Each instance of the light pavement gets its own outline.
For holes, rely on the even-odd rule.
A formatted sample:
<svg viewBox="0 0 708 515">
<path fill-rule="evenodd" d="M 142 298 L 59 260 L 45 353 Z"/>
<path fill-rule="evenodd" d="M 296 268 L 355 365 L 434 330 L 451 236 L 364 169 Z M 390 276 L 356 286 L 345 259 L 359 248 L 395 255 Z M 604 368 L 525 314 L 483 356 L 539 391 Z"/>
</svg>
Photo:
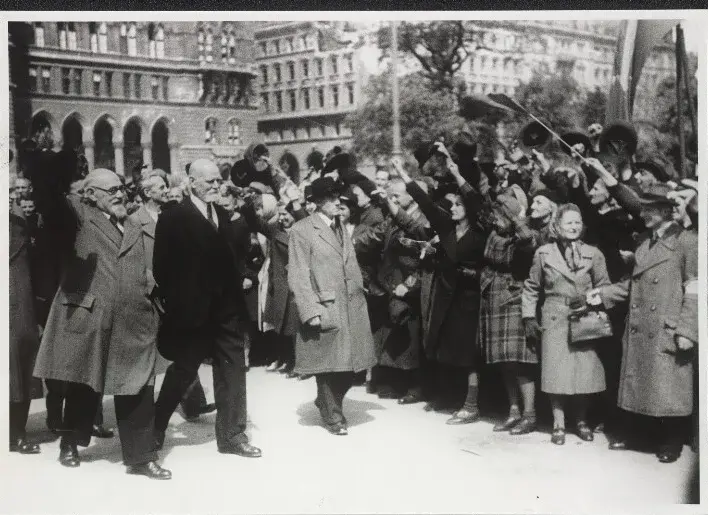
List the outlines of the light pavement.
<svg viewBox="0 0 708 515">
<path fill-rule="evenodd" d="M 657 513 L 657 507 L 683 502 L 685 486 L 696 457 L 687 447 L 678 463 L 662 465 L 650 454 L 610 451 L 602 434 L 589 444 L 569 433 L 565 447 L 552 445 L 546 432 L 517 437 L 492 433 L 489 421 L 465 426 L 445 426 L 447 415 L 423 412 L 422 404 L 404 406 L 366 394 L 363 387 L 354 387 L 343 404 L 350 426 L 349 436 L 332 436 L 319 426 L 319 416 L 312 402 L 316 394 L 315 380 L 295 381 L 257 367 L 247 374 L 251 443 L 263 449 L 263 457 L 255 460 L 217 453 L 214 437 L 214 414 L 203 416 L 199 422 L 187 422 L 175 413 L 160 460 L 173 474 L 173 480 L 160 482 L 126 474 L 121 462 L 119 439 L 95 440 L 89 448 L 80 451 L 82 463 L 78 469 L 64 469 L 58 462 L 58 441 L 42 444 L 42 453 L 31 457 L 5 453 L 1 458 L 0 513 L 132 513 L 363 513 L 566 512 L 579 511 L 606 513 L 628 510 Z M 33 436 L 44 431 L 44 399 L 33 401 L 28 430 Z M 200 369 L 208 400 L 213 399 L 210 366 Z M 107 397 L 104 402 L 107 425 L 115 425 L 112 400 Z"/>
</svg>

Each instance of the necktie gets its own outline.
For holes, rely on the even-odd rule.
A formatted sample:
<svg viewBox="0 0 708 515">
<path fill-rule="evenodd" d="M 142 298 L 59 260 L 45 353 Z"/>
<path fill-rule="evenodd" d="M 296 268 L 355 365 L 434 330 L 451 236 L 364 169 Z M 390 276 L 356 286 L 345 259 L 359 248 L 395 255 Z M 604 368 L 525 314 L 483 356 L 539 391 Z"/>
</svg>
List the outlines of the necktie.
<svg viewBox="0 0 708 515">
<path fill-rule="evenodd" d="M 658 242 L 659 238 L 658 234 L 655 232 L 653 232 L 650 240 L 649 247 L 650 248 L 651 248 Z"/>
<path fill-rule="evenodd" d="M 121 226 L 118 221 L 117 217 L 116 217 L 112 215 L 112 216 L 109 217 L 109 220 L 120 233 L 123 234 L 123 230 Z"/>
<path fill-rule="evenodd" d="M 344 243 L 343 234 L 340 218 L 338 217 L 339 216 L 335 217 L 334 222 L 332 226 L 334 232 L 340 245 L 343 246 Z"/>
<path fill-rule="evenodd" d="M 213 211 L 212 204 L 210 203 L 208 204 L 207 205 L 207 218 L 209 222 L 215 230 L 218 230 L 217 224 L 214 220 L 213 215 Z"/>
</svg>

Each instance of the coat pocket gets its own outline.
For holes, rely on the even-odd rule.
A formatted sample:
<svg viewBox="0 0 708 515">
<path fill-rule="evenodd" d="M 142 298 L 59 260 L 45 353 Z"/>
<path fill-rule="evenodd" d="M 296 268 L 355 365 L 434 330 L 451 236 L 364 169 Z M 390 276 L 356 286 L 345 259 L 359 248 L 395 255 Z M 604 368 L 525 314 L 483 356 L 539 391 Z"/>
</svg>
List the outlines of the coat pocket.
<svg viewBox="0 0 708 515">
<path fill-rule="evenodd" d="M 321 325 L 320 330 L 323 332 L 333 331 L 339 328 L 339 319 L 338 306 L 336 302 L 336 293 L 333 291 L 320 291 L 318 294 L 320 304 L 323 308 L 321 319 Z"/>
<path fill-rule="evenodd" d="M 58 301 L 65 307 L 66 318 L 65 318 L 67 331 L 78 333 L 83 333 L 87 332 L 93 314 L 93 310 L 95 302 L 95 298 L 92 294 L 78 293 L 72 293 L 60 292 Z"/>
</svg>

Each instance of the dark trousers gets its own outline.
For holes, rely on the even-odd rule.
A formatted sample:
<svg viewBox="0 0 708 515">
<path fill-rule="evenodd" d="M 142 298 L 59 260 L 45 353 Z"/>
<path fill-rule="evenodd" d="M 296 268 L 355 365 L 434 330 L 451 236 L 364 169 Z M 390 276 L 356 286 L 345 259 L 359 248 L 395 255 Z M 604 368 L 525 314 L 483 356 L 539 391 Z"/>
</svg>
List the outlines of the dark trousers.
<svg viewBox="0 0 708 515">
<path fill-rule="evenodd" d="M 9 423 L 10 427 L 9 436 L 11 441 L 25 437 L 25 428 L 27 423 L 30 406 L 30 400 L 20 402 L 10 402 L 9 417 Z"/>
<path fill-rule="evenodd" d="M 184 413 L 185 417 L 189 418 L 198 417 L 201 413 L 202 408 L 207 405 L 205 393 L 198 374 L 196 377 L 188 388 L 180 403 L 180 405 Z"/>
<path fill-rule="evenodd" d="M 220 447 L 233 443 L 247 443 L 246 428 L 247 420 L 245 355 L 241 340 L 235 331 L 226 326 L 221 326 L 213 330 L 195 331 L 185 338 L 185 347 L 168 368 L 156 404 L 155 430 L 162 432 L 166 431 L 170 418 L 197 375 L 200 364 L 208 357 L 212 358 L 212 365 L 215 401 L 217 409 L 215 429 L 217 444 Z"/>
<path fill-rule="evenodd" d="M 689 417 L 654 417 L 627 412 L 622 410 L 617 432 L 620 438 L 629 442 L 635 446 L 656 452 L 666 450 L 680 451 L 685 440 L 686 430 Z"/>
<path fill-rule="evenodd" d="M 146 385 L 137 395 L 114 395 L 115 410 L 122 450 L 123 460 L 126 465 L 133 465 L 157 460 L 154 433 L 154 387 Z M 72 444 L 85 447 L 90 444 L 91 434 L 97 408 L 103 396 L 85 385 L 77 383 L 67 383 L 64 413 L 64 427 L 62 439 L 62 445 Z"/>
<path fill-rule="evenodd" d="M 60 430 L 64 424 L 64 403 L 69 383 L 60 380 L 46 379 L 45 383 L 47 390 L 46 400 L 47 420 L 47 426 L 53 430 Z M 103 404 L 101 399 L 98 403 L 95 415 L 94 424 L 99 426 L 103 424 Z"/>
<path fill-rule="evenodd" d="M 352 372 L 330 372 L 316 375 L 317 390 L 318 394 L 315 403 L 319 410 L 325 424 L 329 426 L 335 426 L 341 424 L 347 425 L 346 419 L 343 414 L 343 400 L 346 394 L 353 384 L 355 374 Z"/>
<path fill-rule="evenodd" d="M 294 337 L 280 334 L 274 331 L 269 331 L 262 334 L 262 345 L 266 347 L 267 361 L 270 363 L 275 362 L 284 363 L 290 365 L 294 364 L 295 357 L 294 344 Z"/>
</svg>

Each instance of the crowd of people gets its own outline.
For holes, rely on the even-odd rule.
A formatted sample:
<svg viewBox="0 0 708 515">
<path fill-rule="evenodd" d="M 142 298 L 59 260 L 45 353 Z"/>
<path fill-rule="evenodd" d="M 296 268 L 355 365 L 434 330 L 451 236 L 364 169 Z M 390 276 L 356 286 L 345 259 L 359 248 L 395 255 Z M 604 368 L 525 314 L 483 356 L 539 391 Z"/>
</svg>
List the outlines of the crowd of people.
<svg viewBox="0 0 708 515">
<path fill-rule="evenodd" d="M 25 432 L 30 399 L 43 395 L 36 378 L 43 379 L 47 392 L 47 426 L 61 437 L 59 462 L 71 468 L 81 464 L 77 446 L 87 446 L 92 436 L 112 436 L 101 422 L 102 395 L 113 395 L 124 460 L 129 472 L 164 480 L 172 474 L 157 463 L 173 411 L 180 408 L 187 419 L 215 410 L 217 450 L 252 458 L 262 454 L 246 437 L 246 372 L 250 364 L 298 381 L 316 377 L 318 407 L 324 427 L 335 436 L 349 434 L 342 401 L 353 384 L 365 383 L 368 394 L 451 414 L 447 425 L 471 424 L 481 420 L 480 390 L 491 369 L 500 376 L 507 411 L 491 430 L 520 436 L 540 429 L 538 412 L 550 411 L 552 444 L 564 445 L 567 427 L 585 442 L 604 430 L 611 449 L 649 449 L 664 463 L 676 461 L 694 429 L 690 418 L 696 411 L 698 236 L 697 181 L 672 177 L 656 163 L 636 161 L 637 133 L 630 124 L 620 123 L 561 136 L 566 145 L 501 152 L 494 161 L 482 162 L 474 133 L 466 131 L 416 148 L 412 168 L 396 156 L 371 179 L 357 170 L 355 157 L 337 146 L 325 155 L 313 149 L 303 174 L 290 153 L 275 162 L 264 144 L 252 144 L 229 171 L 204 158 L 188 164 L 185 177 L 146 167 L 127 180 L 106 169 L 89 170 L 74 150 L 51 152 L 51 127 L 39 123 L 20 151 L 20 173 L 10 185 L 11 450 L 22 453 L 40 452 Z M 197 371 L 204 362 L 213 367 L 215 404 L 207 405 Z M 155 374 L 166 366 L 162 388 L 154 402 Z"/>
</svg>

